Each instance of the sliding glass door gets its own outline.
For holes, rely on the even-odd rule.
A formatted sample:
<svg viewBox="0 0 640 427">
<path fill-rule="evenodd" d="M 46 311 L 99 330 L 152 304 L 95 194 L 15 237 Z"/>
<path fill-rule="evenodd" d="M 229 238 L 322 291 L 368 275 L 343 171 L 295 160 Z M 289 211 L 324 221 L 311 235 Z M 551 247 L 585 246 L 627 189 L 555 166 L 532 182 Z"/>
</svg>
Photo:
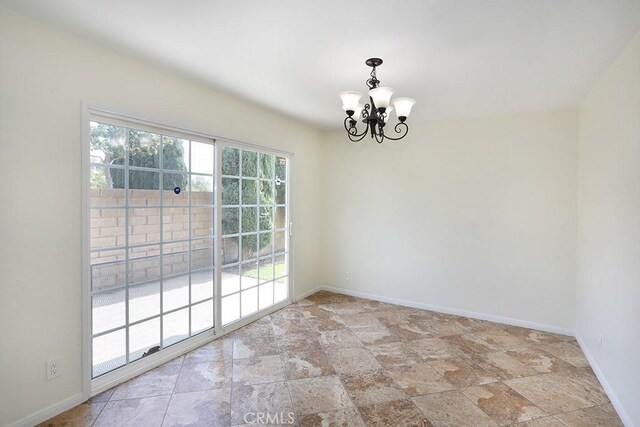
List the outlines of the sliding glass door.
<svg viewBox="0 0 640 427">
<path fill-rule="evenodd" d="M 92 121 L 90 125 L 90 229 L 93 378 L 213 327 L 214 323 L 214 251 L 215 245 L 214 148 L 213 141 L 189 139 L 106 122 Z"/>
<path fill-rule="evenodd" d="M 212 139 L 198 137 L 111 117 L 92 116 L 89 126 L 89 272 L 91 309 L 91 379 L 105 374 L 206 331 L 214 330 L 218 327 L 232 328 L 234 323 L 289 299 L 289 240 L 288 177 L 289 159 L 285 156 L 223 144 Z"/>
<path fill-rule="evenodd" d="M 222 146 L 222 198 L 222 228 L 221 321 L 223 326 L 272 306 L 288 298 L 288 255 L 287 162 L 286 157 L 228 146 Z"/>
</svg>

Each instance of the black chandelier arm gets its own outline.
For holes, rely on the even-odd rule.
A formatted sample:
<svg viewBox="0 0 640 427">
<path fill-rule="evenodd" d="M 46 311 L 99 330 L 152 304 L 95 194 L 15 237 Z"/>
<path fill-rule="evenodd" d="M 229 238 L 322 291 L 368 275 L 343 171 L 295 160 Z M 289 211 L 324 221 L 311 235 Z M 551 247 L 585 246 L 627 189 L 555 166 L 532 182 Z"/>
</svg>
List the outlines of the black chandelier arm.
<svg viewBox="0 0 640 427">
<path fill-rule="evenodd" d="M 349 139 L 353 142 L 358 142 L 362 140 L 366 136 L 368 129 L 368 125 L 362 133 L 358 134 L 357 129 L 355 125 L 351 125 L 352 122 L 356 122 L 350 117 L 346 117 L 344 121 L 344 127 L 347 132 Z M 349 126 L 346 124 L 349 123 Z"/>
<path fill-rule="evenodd" d="M 367 129 L 365 129 L 365 130 L 362 134 L 356 135 L 349 133 L 348 132 L 348 136 L 351 142 L 359 142 L 363 140 L 367 134 Z"/>
<path fill-rule="evenodd" d="M 408 126 L 405 122 L 400 122 L 395 125 L 394 130 L 397 134 L 400 134 L 400 136 L 395 138 L 394 137 L 390 137 L 385 134 L 384 133 L 384 138 L 387 139 L 394 141 L 397 141 L 405 137 L 408 133 Z M 404 131 L 398 129 L 400 128 L 404 128 Z"/>
<path fill-rule="evenodd" d="M 344 121 L 343 125 L 348 134 L 357 134 L 356 122 L 352 117 L 348 116 L 347 116 Z"/>
<path fill-rule="evenodd" d="M 345 130 L 349 133 L 350 133 L 350 129 L 351 129 L 355 126 L 352 126 L 352 122 L 355 121 L 349 116 L 347 116 L 343 122 Z"/>
</svg>

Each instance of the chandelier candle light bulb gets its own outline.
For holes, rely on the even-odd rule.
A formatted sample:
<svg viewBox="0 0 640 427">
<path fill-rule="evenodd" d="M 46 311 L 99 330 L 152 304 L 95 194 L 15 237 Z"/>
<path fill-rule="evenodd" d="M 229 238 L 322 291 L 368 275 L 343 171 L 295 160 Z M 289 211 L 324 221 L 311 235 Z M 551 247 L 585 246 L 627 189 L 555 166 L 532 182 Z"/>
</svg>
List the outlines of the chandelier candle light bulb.
<svg viewBox="0 0 640 427">
<path fill-rule="evenodd" d="M 409 98 L 398 98 L 392 99 L 393 89 L 389 87 L 381 87 L 376 75 L 376 67 L 384 62 L 379 58 L 370 58 L 364 63 L 372 69 L 369 80 L 365 81 L 369 89 L 368 93 L 370 102 L 363 104 L 359 103 L 363 93 L 352 91 L 341 92 L 339 95 L 341 99 L 347 116 L 344 121 L 344 127 L 351 142 L 359 142 L 368 134 L 380 144 L 386 139 L 397 141 L 405 137 L 409 131 L 406 121 L 416 100 Z M 385 129 L 389 124 L 394 107 L 399 121 L 392 129 L 400 136 L 392 137 L 385 134 Z M 359 121 L 364 123 L 367 127 L 360 133 L 357 127 Z"/>
</svg>

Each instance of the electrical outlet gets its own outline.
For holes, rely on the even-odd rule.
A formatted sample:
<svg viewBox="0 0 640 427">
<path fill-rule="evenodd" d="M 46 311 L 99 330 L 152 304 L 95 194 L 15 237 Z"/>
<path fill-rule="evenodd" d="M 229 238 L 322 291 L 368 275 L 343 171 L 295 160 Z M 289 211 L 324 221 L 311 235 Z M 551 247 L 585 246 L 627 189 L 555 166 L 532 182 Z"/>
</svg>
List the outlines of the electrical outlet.
<svg viewBox="0 0 640 427">
<path fill-rule="evenodd" d="M 345 271 L 344 278 L 345 281 L 349 281 L 350 279 L 350 275 L 348 271 L 346 273 Z"/>
<path fill-rule="evenodd" d="M 61 366 L 60 359 L 51 359 L 47 361 L 46 368 L 46 379 L 49 380 L 55 379 L 61 375 Z"/>
</svg>

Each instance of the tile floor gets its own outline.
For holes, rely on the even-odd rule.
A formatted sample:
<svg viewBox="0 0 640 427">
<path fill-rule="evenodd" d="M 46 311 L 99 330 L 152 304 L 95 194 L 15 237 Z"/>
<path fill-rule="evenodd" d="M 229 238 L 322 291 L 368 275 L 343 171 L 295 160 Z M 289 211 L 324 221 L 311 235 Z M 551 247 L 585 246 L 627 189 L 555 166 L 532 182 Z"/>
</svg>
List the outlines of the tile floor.
<svg viewBox="0 0 640 427">
<path fill-rule="evenodd" d="M 179 425 L 232 426 L 251 424 L 256 422 L 303 426 L 463 426 L 581 427 L 622 425 L 575 340 L 569 337 L 462 317 L 447 315 L 330 293 L 322 291 L 112 389 L 42 424 L 46 426 L 175 426 Z"/>
</svg>

